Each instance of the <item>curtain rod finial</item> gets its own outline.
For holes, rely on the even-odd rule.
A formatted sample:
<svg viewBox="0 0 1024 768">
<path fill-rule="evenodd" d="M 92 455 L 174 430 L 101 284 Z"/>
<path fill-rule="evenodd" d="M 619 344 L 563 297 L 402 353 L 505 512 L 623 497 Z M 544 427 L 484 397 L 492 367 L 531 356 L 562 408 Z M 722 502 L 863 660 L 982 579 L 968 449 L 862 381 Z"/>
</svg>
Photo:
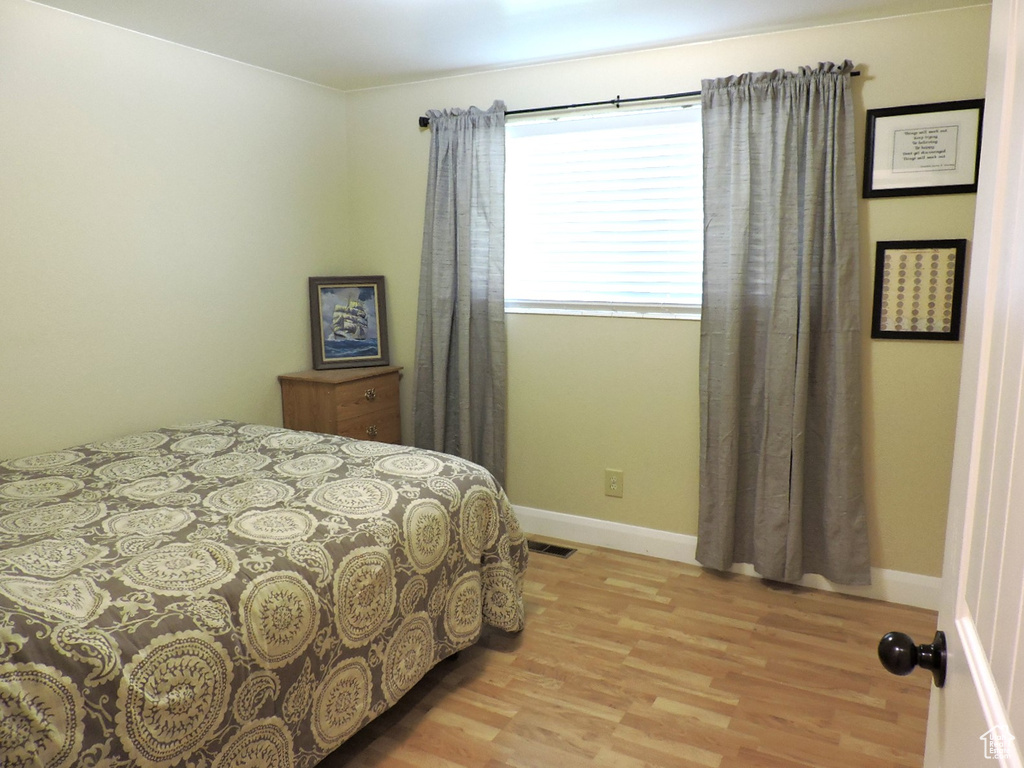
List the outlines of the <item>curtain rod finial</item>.
<svg viewBox="0 0 1024 768">
<path fill-rule="evenodd" d="M 425 128 L 429 127 L 430 121 L 429 117 L 425 116 L 419 116 L 418 123 L 420 128 Z"/>
</svg>

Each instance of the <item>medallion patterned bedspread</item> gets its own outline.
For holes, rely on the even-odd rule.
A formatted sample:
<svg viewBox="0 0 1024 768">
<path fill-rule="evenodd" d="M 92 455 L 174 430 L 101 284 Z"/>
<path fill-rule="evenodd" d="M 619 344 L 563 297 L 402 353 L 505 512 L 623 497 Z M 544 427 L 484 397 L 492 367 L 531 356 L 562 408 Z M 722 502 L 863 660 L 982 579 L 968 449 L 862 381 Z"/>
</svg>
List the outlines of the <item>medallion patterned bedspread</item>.
<svg viewBox="0 0 1024 768">
<path fill-rule="evenodd" d="M 0 766 L 197 768 L 310 767 L 399 699 L 438 661 L 476 642 L 484 622 L 513 633 L 523 627 L 522 583 L 528 555 L 525 540 L 503 492 L 483 468 L 454 457 L 406 447 L 213 420 L 0 463 Z"/>
</svg>

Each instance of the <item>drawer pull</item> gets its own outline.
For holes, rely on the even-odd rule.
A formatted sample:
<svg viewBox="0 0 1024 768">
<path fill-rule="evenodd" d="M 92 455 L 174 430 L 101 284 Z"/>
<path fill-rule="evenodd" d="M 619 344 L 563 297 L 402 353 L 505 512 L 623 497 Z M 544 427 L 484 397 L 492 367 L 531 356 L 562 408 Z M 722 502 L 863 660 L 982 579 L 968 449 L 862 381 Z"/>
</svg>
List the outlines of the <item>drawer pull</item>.
<svg viewBox="0 0 1024 768">
<path fill-rule="evenodd" d="M 366 433 L 369 438 L 373 438 L 377 437 L 378 433 L 378 429 L 377 429 L 376 425 L 372 425 L 366 428 Z"/>
<path fill-rule="evenodd" d="M 376 393 L 375 388 L 368 388 L 364 393 L 365 399 L 368 401 L 374 401 L 376 398 Z"/>
</svg>

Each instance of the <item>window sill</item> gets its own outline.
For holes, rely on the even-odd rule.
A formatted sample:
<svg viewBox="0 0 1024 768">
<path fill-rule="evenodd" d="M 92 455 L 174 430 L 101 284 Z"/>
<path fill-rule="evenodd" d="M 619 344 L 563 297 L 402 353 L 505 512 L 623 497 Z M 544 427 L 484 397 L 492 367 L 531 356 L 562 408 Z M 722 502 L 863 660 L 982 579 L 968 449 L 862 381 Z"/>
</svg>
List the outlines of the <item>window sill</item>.
<svg viewBox="0 0 1024 768">
<path fill-rule="evenodd" d="M 568 302 L 513 301 L 505 302 L 505 314 L 531 314 L 644 318 L 651 319 L 700 320 L 700 306 L 629 305 L 624 304 Z"/>
</svg>

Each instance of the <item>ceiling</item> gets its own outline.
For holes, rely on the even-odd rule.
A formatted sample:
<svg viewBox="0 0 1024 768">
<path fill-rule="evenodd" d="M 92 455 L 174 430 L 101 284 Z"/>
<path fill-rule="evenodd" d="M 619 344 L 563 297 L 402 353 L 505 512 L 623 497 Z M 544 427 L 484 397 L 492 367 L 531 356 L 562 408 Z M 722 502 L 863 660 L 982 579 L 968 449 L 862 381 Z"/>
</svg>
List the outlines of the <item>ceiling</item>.
<svg viewBox="0 0 1024 768">
<path fill-rule="evenodd" d="M 982 0 L 666 0 L 35 0 L 40 3 L 145 34 L 338 89 L 350 90 L 422 80 L 460 73 L 796 28 L 984 4 Z"/>
</svg>

